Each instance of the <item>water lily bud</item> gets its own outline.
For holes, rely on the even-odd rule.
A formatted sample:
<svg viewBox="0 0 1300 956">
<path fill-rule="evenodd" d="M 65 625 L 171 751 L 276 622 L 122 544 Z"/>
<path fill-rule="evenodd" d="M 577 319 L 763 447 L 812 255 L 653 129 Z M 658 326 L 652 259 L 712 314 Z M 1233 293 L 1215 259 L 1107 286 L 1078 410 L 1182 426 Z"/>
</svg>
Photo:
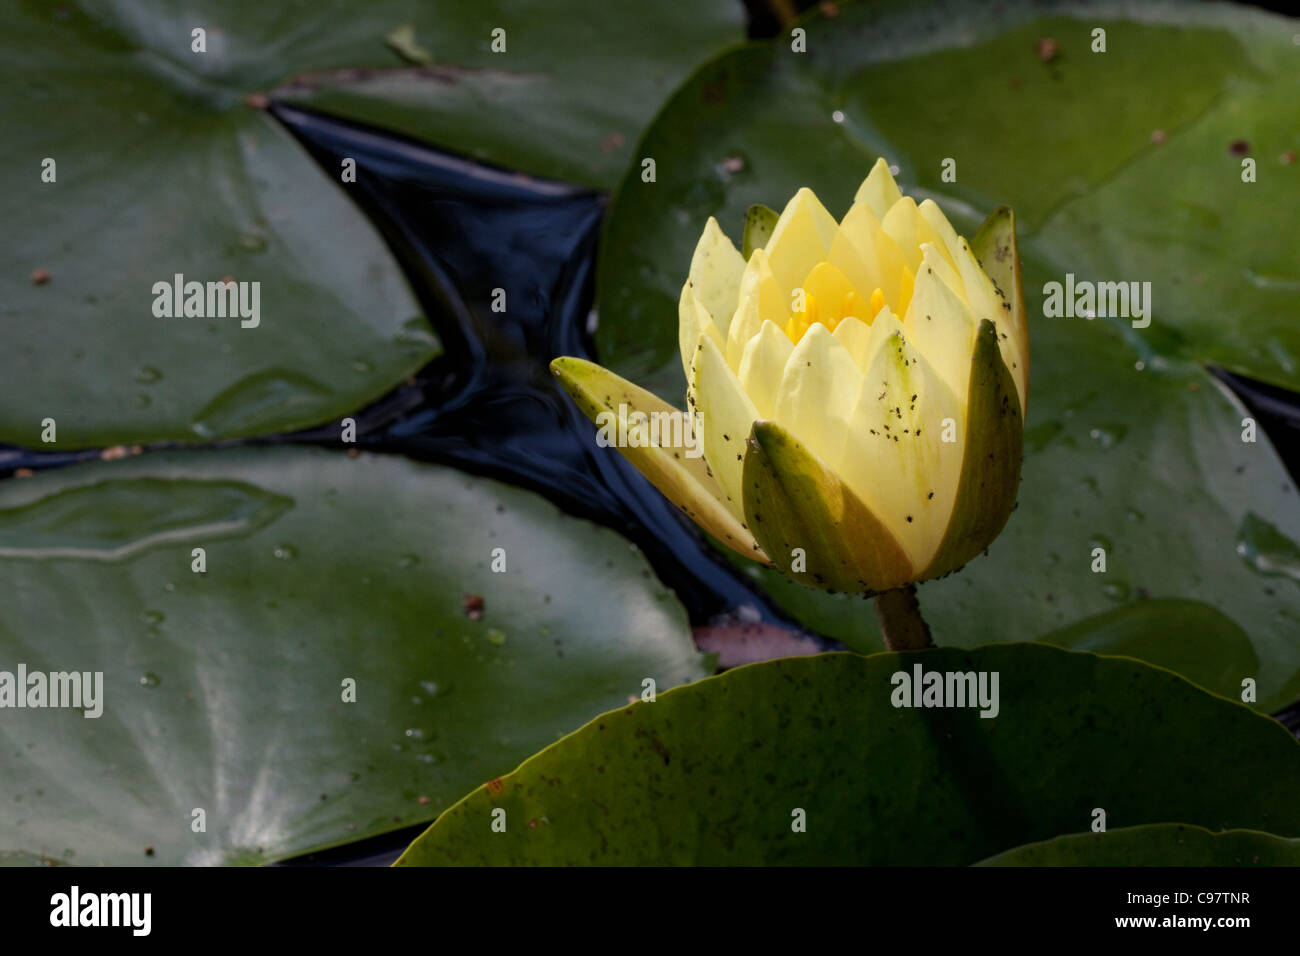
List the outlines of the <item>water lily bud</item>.
<svg viewBox="0 0 1300 956">
<path fill-rule="evenodd" d="M 742 254 L 711 217 L 699 241 L 679 303 L 679 341 L 689 404 L 700 415 L 700 459 L 666 445 L 620 448 L 639 470 L 701 527 L 743 555 L 772 564 L 808 586 L 873 594 L 954 572 L 987 547 L 1004 526 L 1013 507 L 1019 478 L 1029 365 L 1028 338 L 1012 211 L 1002 206 L 982 226 L 971 243 L 957 234 L 935 202 L 902 196 L 884 161 L 878 161 L 839 223 L 808 188 L 799 190 L 780 215 L 756 206 L 747 217 Z M 650 416 L 674 411 L 660 399 L 593 363 L 565 356 L 551 363 L 554 372 L 590 418 L 635 408 Z"/>
</svg>

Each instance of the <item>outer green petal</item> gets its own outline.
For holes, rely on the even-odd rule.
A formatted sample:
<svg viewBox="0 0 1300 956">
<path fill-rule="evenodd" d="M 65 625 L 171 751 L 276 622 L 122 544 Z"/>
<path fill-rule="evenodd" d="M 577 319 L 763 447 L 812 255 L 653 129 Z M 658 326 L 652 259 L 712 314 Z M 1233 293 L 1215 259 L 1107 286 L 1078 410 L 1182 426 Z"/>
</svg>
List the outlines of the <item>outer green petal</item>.
<svg viewBox="0 0 1300 956">
<path fill-rule="evenodd" d="M 763 248 L 770 238 L 779 219 L 779 213 L 762 204 L 754 204 L 749 207 L 746 215 L 742 245 L 742 255 L 747 261 L 755 249 Z"/>
<path fill-rule="evenodd" d="M 774 421 L 755 421 L 744 460 L 744 501 L 747 523 L 774 564 L 793 579 L 824 589 L 849 592 L 874 592 L 900 587 L 913 579 L 912 567 L 899 543 L 867 506 L 816 456 L 801 445 L 791 434 Z M 807 568 L 798 571 L 792 553 L 795 548 L 802 548 Z"/>
<path fill-rule="evenodd" d="M 973 253 L 1000 293 L 1001 304 L 1008 321 L 1003 324 L 1015 343 L 1014 353 L 1021 374 L 1017 379 L 1026 386 L 1021 396 L 1022 414 L 1027 407 L 1027 385 L 1029 380 L 1030 356 L 1026 304 L 1022 286 L 1021 269 L 1016 237 L 1014 211 L 1008 206 L 1001 206 L 988 217 L 977 232 L 971 244 Z"/>
<path fill-rule="evenodd" d="M 745 557 L 767 563 L 767 559 L 752 536 L 725 505 L 723 492 L 702 457 L 690 458 L 683 448 L 661 447 L 618 447 L 619 451 L 663 494 L 704 530 Z M 601 412 L 608 411 L 618 415 L 618 405 L 625 404 L 629 411 L 641 411 L 649 415 L 660 413 L 683 414 L 654 395 L 596 364 L 575 357 L 559 357 L 550 362 L 552 371 L 585 414 L 595 422 Z"/>
<path fill-rule="evenodd" d="M 1015 504 L 1022 458 L 1023 419 L 1014 380 L 1001 355 L 996 327 L 986 319 L 979 326 L 972 363 L 967 421 L 961 473 L 952 513 L 945 535 L 931 563 L 918 577 L 918 581 L 941 576 L 958 569 L 986 548 L 1002 530 Z"/>
</svg>

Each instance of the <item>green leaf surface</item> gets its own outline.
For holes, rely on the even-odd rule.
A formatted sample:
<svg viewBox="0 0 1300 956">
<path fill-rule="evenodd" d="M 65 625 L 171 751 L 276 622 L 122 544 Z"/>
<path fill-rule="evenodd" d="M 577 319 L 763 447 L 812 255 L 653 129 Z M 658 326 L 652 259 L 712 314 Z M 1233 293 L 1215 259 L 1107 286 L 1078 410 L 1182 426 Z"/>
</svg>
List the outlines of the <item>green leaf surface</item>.
<svg viewBox="0 0 1300 956">
<path fill-rule="evenodd" d="M 489 786 L 475 790 L 441 816 L 405 853 L 398 864 L 727 864 L 970 864 L 1014 846 L 1088 828 L 1095 807 L 1103 807 L 1114 827 L 1178 820 L 1205 827 L 1266 829 L 1287 837 L 1300 836 L 1300 744 L 1278 723 L 1201 690 L 1170 672 L 1127 659 L 1068 652 L 1036 644 L 876 655 L 834 654 L 749 665 L 601 716 Z M 998 673 L 998 713 L 989 720 L 972 708 L 895 708 L 893 673 L 926 671 Z M 505 810 L 506 832 L 492 831 L 494 809 Z M 804 832 L 796 832 L 797 810 L 804 811 Z"/>
<path fill-rule="evenodd" d="M 1172 823 L 1165 823 L 1113 830 L 1102 833 L 1077 833 L 1015 848 L 981 861 L 978 866 L 1179 866 L 1206 867 L 1239 866 L 1300 866 L 1300 839 L 1286 839 L 1267 833 L 1248 830 L 1233 830 L 1216 833 L 1203 828 Z"/>
<path fill-rule="evenodd" d="M 0 671 L 103 671 L 102 716 L 88 719 L 75 709 L 0 709 L 0 851 L 87 865 L 267 862 L 430 820 L 468 789 L 503 772 L 593 716 L 640 693 L 647 676 L 661 689 L 706 675 L 680 607 L 619 535 L 564 515 L 533 494 L 455 472 L 392 458 L 264 449 L 161 455 L 62 469 L 0 486 Z M 206 549 L 206 573 L 192 571 L 192 548 Z M 342 681 L 356 680 L 356 703 L 342 702 Z M 195 808 L 206 811 L 206 833 L 190 829 Z M 468 595 L 482 596 L 481 620 L 468 615 Z M 492 571 L 495 548 L 503 549 L 504 573 Z"/>
<path fill-rule="evenodd" d="M 321 70 L 299 74 L 275 91 L 276 97 L 406 134 L 500 166 L 600 188 L 611 188 L 634 157 L 635 144 L 662 103 L 699 63 L 744 38 L 744 9 L 739 0 L 695 0 L 691 3 L 593 4 L 570 0 L 540 4 L 526 0 L 483 0 L 470 4 L 408 5 L 409 33 L 400 34 L 408 64 L 393 62 L 380 69 Z M 412 66 L 409 41 L 413 40 L 430 60 Z"/>
<path fill-rule="evenodd" d="M 1245 678 L 1255 679 L 1261 669 L 1250 638 L 1235 622 L 1214 607 L 1197 601 L 1175 600 L 1146 600 L 1124 605 L 1040 637 L 1041 642 L 1066 649 L 1124 656 L 1150 661 L 1170 661 L 1178 664 L 1178 672 L 1193 682 L 1230 698 L 1241 699 Z"/>
<path fill-rule="evenodd" d="M 257 3 L 244 1 L 173 6 L 129 3 L 11 4 L 0 46 L 0 83 L 8 91 L 0 110 L 5 133 L 0 152 L 10 185 L 0 196 L 0 217 L 8 227 L 0 249 L 5 337 L 0 367 L 6 387 L 0 398 L 0 441 L 42 449 L 42 420 L 56 420 L 57 448 L 243 436 L 316 425 L 355 410 L 381 395 L 437 353 L 437 343 L 396 263 L 336 177 L 328 176 L 270 116 L 244 102 L 245 97 L 293 70 L 385 62 L 394 56 L 382 43 L 384 25 L 412 3 L 369 3 L 363 11 L 342 2 Z M 257 317 L 157 317 L 155 283 L 172 283 L 179 273 L 185 281 L 258 283 Z M 193 52 L 191 30 L 206 29 L 206 52 Z M 55 182 L 41 179 L 46 158 L 54 161 Z M 43 269 L 49 280 L 38 284 L 31 277 Z"/>
<path fill-rule="evenodd" d="M 1244 408 L 1191 358 L 1214 360 L 1285 385 L 1300 381 L 1269 341 L 1300 348 L 1290 282 L 1296 272 L 1289 210 L 1300 204 L 1300 167 L 1274 161 L 1296 136 L 1297 23 L 1247 8 L 1149 4 L 1122 10 L 1112 3 L 1043 14 L 1041 5 L 1013 3 L 986 10 L 965 5 L 845 5 L 836 19 L 808 22 L 808 53 L 794 53 L 785 39 L 732 51 L 707 64 L 668 103 L 639 149 L 663 157 L 654 184 L 629 173 L 613 203 L 598 280 L 600 359 L 620 374 L 675 402 L 685 393 L 677 350 L 677 299 L 699 231 L 710 214 L 737 237 L 752 203 L 781 204 L 801 186 L 812 187 L 835 215 L 844 215 L 860 182 L 880 154 L 899 165 L 903 190 L 935 198 L 965 236 L 1002 202 L 1015 208 L 1020 239 L 1033 365 L 1019 506 L 988 552 L 957 575 L 921 587 L 920 600 L 938 642 L 965 646 L 1030 639 L 1145 597 L 1203 601 L 1247 633 L 1260 670 L 1213 687 L 1234 696 L 1241 677 L 1259 676 L 1259 709 L 1276 709 L 1300 698 L 1300 575 L 1277 569 L 1276 557 L 1300 553 L 1297 491 L 1267 439 L 1241 441 Z M 1113 319 L 1044 318 L 1044 286 L 1071 272 L 1082 278 L 1151 281 L 1155 306 L 1151 327 L 1139 330 Z M 776 600 L 803 622 L 862 650 L 880 647 L 873 614 L 858 601 L 789 585 L 775 571 L 751 570 Z M 1198 131 L 1240 124 L 1269 172 L 1253 184 L 1241 183 L 1227 140 L 1193 156 L 1186 152 Z M 1201 659 L 1169 639 L 1148 660 L 1184 672 L 1200 671 Z M 1235 262 L 1252 256 L 1278 283 L 1238 282 Z M 1055 38 L 1059 55 L 1045 63 L 1036 53 L 1040 37 Z M 1108 52 L 1090 53 L 1090 30 L 1107 28 Z M 957 159 L 957 183 L 941 181 L 942 159 Z M 1092 550 L 1107 549 L 1107 572 L 1092 573 Z M 1105 207 L 1107 219 L 1088 228 L 1083 217 Z M 1230 647 L 1210 669 L 1222 671 L 1238 652 Z M 1185 213 L 1194 204 L 1208 212 L 1193 226 Z M 1267 519 L 1267 548 L 1252 543 Z M 1144 261 L 1141 271 L 1127 263 L 1126 248 Z M 1227 288 L 1234 297 L 1231 309 L 1216 299 Z"/>
</svg>

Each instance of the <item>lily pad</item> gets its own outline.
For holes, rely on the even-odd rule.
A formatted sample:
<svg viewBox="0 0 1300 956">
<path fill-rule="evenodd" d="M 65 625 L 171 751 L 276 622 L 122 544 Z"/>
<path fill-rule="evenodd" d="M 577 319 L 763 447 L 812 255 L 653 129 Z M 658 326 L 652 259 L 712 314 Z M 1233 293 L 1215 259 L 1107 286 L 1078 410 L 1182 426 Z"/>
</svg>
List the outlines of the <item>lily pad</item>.
<svg viewBox="0 0 1300 956">
<path fill-rule="evenodd" d="M 1215 833 L 1201 827 L 1166 823 L 1095 833 L 1072 834 L 1012 849 L 980 862 L 979 866 L 1183 866 L 1206 867 L 1237 866 L 1300 866 L 1300 839 L 1286 839 L 1267 833 L 1248 830 L 1233 830 Z"/>
<path fill-rule="evenodd" d="M 612 188 L 634 155 L 635 144 L 661 104 L 700 62 L 744 39 L 744 8 L 738 0 L 698 0 L 689 4 L 651 3 L 633 6 L 562 0 L 541 5 L 524 0 L 484 0 L 471 4 L 444 4 L 435 9 L 410 4 L 411 37 L 418 43 L 417 66 L 393 64 L 381 69 L 334 69 L 301 73 L 274 90 L 274 97 L 406 134 L 486 162 L 534 174 L 602 188 Z"/>
<path fill-rule="evenodd" d="M 0 851 L 87 865 L 267 862 L 428 821 L 471 787 L 498 775 L 593 716 L 642 693 L 646 677 L 662 689 L 706 675 L 681 608 L 618 534 L 563 515 L 536 495 L 448 469 L 365 455 L 355 459 L 321 450 L 250 449 L 206 454 L 170 453 L 52 471 L 0 486 L 0 671 L 103 671 L 102 716 L 88 719 L 75 709 L 6 709 L 0 712 Z M 205 548 L 205 572 L 194 572 L 195 548 Z M 192 830 L 195 809 L 205 810 L 205 832 Z M 345 680 L 355 680 L 355 703 L 343 702 Z"/>
<path fill-rule="evenodd" d="M 387 61 L 380 23 L 406 4 L 370 4 L 362 14 L 340 3 L 297 4 L 296 12 L 251 1 L 184 10 L 116 4 L 24 4 L 13 11 L 0 44 L 0 77 L 10 92 L 0 110 L 6 131 L 0 158 L 15 174 L 0 200 L 0 215 L 8 225 L 0 256 L 6 263 L 3 317 L 7 331 L 0 402 L 0 442 L 47 449 L 252 435 L 320 424 L 377 398 L 436 354 L 436 344 L 412 292 L 379 236 L 350 201 L 340 177 L 322 172 L 286 131 L 244 97 L 296 69 Z M 174 283 L 202 282 L 202 316 L 163 313 L 155 283 Z M 223 293 L 225 278 L 246 294 L 237 316 Z M 44 445 L 43 419 L 56 421 L 56 444 Z M 201 53 L 193 30 L 205 30 Z"/>
<path fill-rule="evenodd" d="M 1125 605 L 1040 637 L 1040 642 L 1068 649 L 1131 657 L 1148 661 L 1162 662 L 1197 684 L 1228 697 L 1240 699 L 1244 690 L 1243 680 L 1255 680 L 1260 668 L 1249 638 L 1235 622 L 1214 607 L 1197 601 L 1171 600 L 1146 600 Z"/>
<path fill-rule="evenodd" d="M 1160 152 L 1207 123 L 1258 122 L 1257 146 L 1285 150 L 1281 129 L 1295 130 L 1292 21 L 1248 9 L 1154 4 L 1137 18 L 1112 5 L 1052 6 L 1011 3 L 988 11 L 964 5 L 847 5 L 834 20 L 807 22 L 807 54 L 793 52 L 788 37 L 730 52 L 705 65 L 664 108 L 638 151 L 663 158 L 654 184 L 629 171 L 612 206 L 598 281 L 600 360 L 620 374 L 673 402 L 685 396 L 677 345 L 676 304 L 698 234 L 711 214 L 738 239 L 751 204 L 779 204 L 802 186 L 811 186 L 836 215 L 848 208 L 854 190 L 879 154 L 898 164 L 904 190 L 936 198 L 968 237 L 995 205 L 1012 204 L 1019 225 L 1033 360 L 1019 506 L 989 552 L 952 577 L 921 587 L 921 602 L 938 642 L 966 646 L 1032 639 L 1146 597 L 1203 601 L 1247 633 L 1259 669 L 1213 687 L 1229 695 L 1245 676 L 1258 676 L 1260 709 L 1275 710 L 1300 696 L 1300 587 L 1250 558 L 1246 533 L 1264 518 L 1272 524 L 1270 553 L 1289 553 L 1300 538 L 1296 488 L 1267 439 L 1242 442 L 1244 407 L 1193 359 L 1212 359 L 1276 382 L 1300 384 L 1279 360 L 1260 358 L 1270 340 L 1300 347 L 1299 327 L 1269 287 L 1232 280 L 1233 308 L 1217 308 L 1180 292 L 1194 261 L 1205 276 L 1239 274 L 1216 266 L 1221 257 L 1256 253 L 1277 276 L 1296 268 L 1273 237 L 1291 234 L 1285 212 L 1300 200 L 1300 165 L 1280 167 L 1253 185 L 1222 169 L 1229 143 L 1195 158 Z M 1044 317 L 1044 286 L 1068 273 L 1084 278 L 1152 281 L 1155 317 L 1145 330 L 1111 319 Z M 859 600 L 801 588 L 757 567 L 750 572 L 802 623 L 867 652 L 880 646 L 873 611 Z M 1150 207 L 1165 200 L 1171 217 L 1187 193 L 1164 185 L 1191 175 L 1206 182 L 1195 201 L 1218 211 L 1174 236 Z M 1236 649 L 1209 663 L 1171 641 L 1147 644 L 1148 659 L 1181 671 L 1228 673 Z M 1146 250 L 1142 275 L 1108 265 L 1127 241 Z M 991 123 L 1039 130 L 1039 138 L 990 134 Z M 1080 217 L 1104 204 L 1113 211 L 1102 226 L 1086 229 Z M 1090 53 L 1091 29 L 1107 28 L 1108 53 Z M 1060 51 L 1044 63 L 1036 40 L 1054 37 Z M 942 159 L 957 158 L 957 183 L 942 182 Z M 1106 550 L 1106 572 L 1092 572 L 1095 547 Z M 1234 232 L 1269 222 L 1240 247 Z M 987 103 L 1016 103 L 1001 120 Z M 1158 126 L 1167 138 L 1157 148 L 1148 135 Z M 1145 178 L 1117 191 L 1140 166 Z"/>
<path fill-rule="evenodd" d="M 1168 671 L 1133 661 L 1028 644 L 862 656 L 844 653 L 748 665 L 603 715 L 446 811 L 404 854 L 398 865 L 443 864 L 753 865 L 768 864 L 971 864 L 1014 846 L 1088 829 L 1098 807 L 1114 827 L 1178 820 L 1205 827 L 1263 829 L 1287 837 L 1300 836 L 1300 744 L 1275 722 L 1201 690 Z M 986 719 L 976 707 L 895 708 L 896 672 L 911 676 L 916 670 L 999 674 L 996 716 Z"/>
</svg>

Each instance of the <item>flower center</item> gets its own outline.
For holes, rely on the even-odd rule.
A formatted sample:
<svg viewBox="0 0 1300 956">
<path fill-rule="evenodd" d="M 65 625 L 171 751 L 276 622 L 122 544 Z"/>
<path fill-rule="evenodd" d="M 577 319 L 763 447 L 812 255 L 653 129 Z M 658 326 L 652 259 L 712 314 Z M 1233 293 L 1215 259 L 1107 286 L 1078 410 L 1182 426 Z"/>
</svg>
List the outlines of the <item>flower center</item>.
<svg viewBox="0 0 1300 956">
<path fill-rule="evenodd" d="M 842 295 L 838 304 L 839 308 L 835 310 L 833 301 L 821 304 L 813 293 L 805 292 L 803 298 L 804 310 L 793 312 L 787 322 L 785 333 L 796 345 L 814 323 L 822 323 L 832 332 L 844 318 L 853 316 L 870 325 L 886 303 L 883 291 L 877 287 L 865 303 L 855 290 L 849 290 Z"/>
</svg>

